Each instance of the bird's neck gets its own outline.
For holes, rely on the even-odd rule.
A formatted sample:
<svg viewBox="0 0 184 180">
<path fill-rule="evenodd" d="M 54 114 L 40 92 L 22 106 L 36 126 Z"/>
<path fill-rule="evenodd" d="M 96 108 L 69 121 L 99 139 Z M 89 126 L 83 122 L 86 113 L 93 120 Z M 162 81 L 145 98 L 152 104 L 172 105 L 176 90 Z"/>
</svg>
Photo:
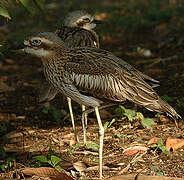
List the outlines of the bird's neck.
<svg viewBox="0 0 184 180">
<path fill-rule="evenodd" d="M 50 55 L 43 57 L 42 58 L 43 65 L 48 64 L 50 64 L 55 63 L 59 61 L 60 64 L 61 62 L 61 64 L 65 62 L 68 56 L 67 50 L 63 48 L 55 48 L 51 50 L 51 53 L 47 53 Z"/>
</svg>

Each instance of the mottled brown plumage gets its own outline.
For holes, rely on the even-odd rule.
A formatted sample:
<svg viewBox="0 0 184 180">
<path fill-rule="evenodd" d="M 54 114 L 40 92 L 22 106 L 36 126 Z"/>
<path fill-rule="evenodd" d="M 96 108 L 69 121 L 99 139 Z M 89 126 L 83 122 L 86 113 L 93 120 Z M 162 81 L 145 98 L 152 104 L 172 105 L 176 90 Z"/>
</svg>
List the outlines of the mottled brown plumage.
<svg viewBox="0 0 184 180">
<path fill-rule="evenodd" d="M 94 17 L 86 12 L 87 11 L 75 11 L 71 13 L 70 13 L 66 16 L 64 24 L 61 28 L 56 30 L 55 33 L 56 34 L 64 41 L 66 46 L 71 48 L 72 47 L 79 47 L 86 46 L 90 47 L 99 48 L 99 39 L 95 31 L 93 31 L 93 28 L 95 28 L 96 24 L 94 24 L 99 22 L 95 20 L 94 21 Z M 41 102 L 45 102 L 50 101 L 55 98 L 55 97 L 58 92 L 49 82 L 43 80 L 40 90 L 38 101 Z"/>
<path fill-rule="evenodd" d="M 79 47 L 86 46 L 90 47 L 99 48 L 99 39 L 97 35 L 93 29 L 99 21 L 95 20 L 93 16 L 89 14 L 85 11 L 75 11 L 73 12 L 68 14 L 65 19 L 64 24 L 61 28 L 56 30 L 55 33 L 59 37 L 64 41 L 66 46 L 71 48 L 72 47 Z M 55 97 L 58 92 L 58 90 L 52 86 L 49 82 L 44 80 L 41 86 L 38 100 L 40 101 L 38 102 L 48 102 L 55 98 Z M 76 133 L 74 119 L 71 101 L 72 100 L 68 97 L 67 96 L 68 105 L 72 122 L 73 127 L 76 140 L 77 141 L 79 141 Z M 85 117 L 85 124 L 82 118 L 83 129 L 84 143 L 86 142 L 86 130 L 85 125 L 86 123 L 87 126 L 87 116 L 85 116 Z M 82 111 L 85 111 L 85 106 L 82 106 Z"/>
<path fill-rule="evenodd" d="M 103 145 L 104 129 L 102 125 L 98 108 L 100 104 L 106 101 L 121 102 L 128 100 L 137 104 L 143 106 L 149 110 L 167 114 L 176 119 L 180 117 L 172 107 L 158 96 L 158 95 L 148 83 L 144 79 L 141 73 L 134 68 L 129 64 L 113 55 L 113 54 L 107 51 L 95 48 L 84 47 L 68 48 L 62 40 L 53 33 L 45 32 L 27 38 L 24 43 L 25 45 L 25 52 L 36 56 L 42 59 L 45 75 L 48 81 L 61 93 L 82 105 L 94 107 L 99 127 L 100 144 L 99 153 L 99 174 L 102 179 L 102 159 Z"/>
<path fill-rule="evenodd" d="M 164 101 L 160 99 L 160 98 L 150 85 L 146 83 L 141 73 L 134 68 L 129 64 L 121 59 L 116 57 L 109 52 L 104 50 L 86 47 L 78 47 L 71 49 L 66 46 L 62 40 L 58 38 L 52 33 L 40 33 L 37 37 L 42 37 L 54 43 L 52 44 L 48 44 L 47 50 L 51 53 L 42 59 L 46 76 L 49 81 L 54 86 L 65 95 L 69 94 L 71 97 L 75 96 L 75 93 L 72 95 L 65 91 L 65 85 L 64 87 L 65 80 L 70 86 L 70 90 L 78 93 L 85 94 L 86 92 L 95 98 L 100 99 L 107 99 L 120 102 L 126 99 L 135 103 L 139 105 L 145 106 L 148 110 L 156 111 L 162 113 L 167 113 L 173 117 L 177 118 L 178 114 Z M 77 100 L 80 104 L 89 105 L 93 107 L 96 105 L 85 102 L 81 103 Z M 47 45 L 40 45 L 40 47 L 44 47 Z M 120 64 L 116 62 L 122 62 Z"/>
</svg>

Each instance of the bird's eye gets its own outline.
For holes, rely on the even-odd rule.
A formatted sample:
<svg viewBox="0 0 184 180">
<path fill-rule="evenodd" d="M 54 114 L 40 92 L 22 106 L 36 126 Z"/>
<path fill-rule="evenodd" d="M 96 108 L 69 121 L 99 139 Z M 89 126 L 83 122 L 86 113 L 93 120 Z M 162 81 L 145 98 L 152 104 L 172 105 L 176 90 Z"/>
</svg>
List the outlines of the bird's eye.
<svg viewBox="0 0 184 180">
<path fill-rule="evenodd" d="M 90 22 L 90 20 L 91 19 L 87 18 L 82 19 L 87 22 Z"/>
<path fill-rule="evenodd" d="M 40 45 L 41 44 L 41 40 L 33 40 L 31 43 L 32 46 L 36 47 Z"/>
</svg>

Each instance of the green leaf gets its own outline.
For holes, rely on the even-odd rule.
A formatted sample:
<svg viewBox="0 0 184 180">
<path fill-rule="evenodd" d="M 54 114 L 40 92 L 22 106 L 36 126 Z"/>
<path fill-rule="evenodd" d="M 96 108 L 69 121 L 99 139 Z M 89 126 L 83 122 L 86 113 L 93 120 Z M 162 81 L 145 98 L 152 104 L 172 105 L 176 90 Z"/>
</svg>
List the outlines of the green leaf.
<svg viewBox="0 0 184 180">
<path fill-rule="evenodd" d="M 13 157 L 8 157 L 6 160 L 7 163 L 12 163 L 10 162 L 15 161 L 15 158 Z"/>
<path fill-rule="evenodd" d="M 39 9 L 42 11 L 44 11 L 44 5 L 43 7 L 45 0 L 33 0 L 34 3 L 37 7 Z"/>
<path fill-rule="evenodd" d="M 115 121 L 116 123 L 116 119 L 115 118 L 110 121 L 112 122 L 108 122 L 108 120 L 104 125 L 104 130 L 105 130 L 110 127 L 111 127 L 111 126 Z"/>
<path fill-rule="evenodd" d="M 50 156 L 54 154 L 54 153 L 52 149 L 52 145 L 50 143 L 49 146 L 48 157 L 52 157 Z"/>
<path fill-rule="evenodd" d="M 7 9 L 0 5 L 0 15 L 8 19 L 11 19 L 11 17 Z"/>
<path fill-rule="evenodd" d="M 82 144 L 80 143 L 78 143 L 70 147 L 69 152 L 74 152 L 76 148 L 80 147 Z"/>
<path fill-rule="evenodd" d="M 86 147 L 93 150 L 94 151 L 98 151 L 99 147 L 99 145 L 91 141 L 87 141 L 89 142 L 86 142 Z"/>
<path fill-rule="evenodd" d="M 132 121 L 136 119 L 136 112 L 133 110 L 129 109 L 125 109 L 124 116 L 126 116 L 130 122 L 131 121 Z"/>
<path fill-rule="evenodd" d="M 44 114 L 48 114 L 49 112 L 49 108 L 46 108 L 46 107 L 42 109 L 42 111 Z"/>
<path fill-rule="evenodd" d="M 27 11 L 29 11 L 30 14 L 33 14 L 33 9 L 31 7 L 30 2 L 32 1 L 28 0 L 19 0 L 19 1 L 24 7 Z"/>
<path fill-rule="evenodd" d="M 34 168 L 37 168 L 41 166 L 41 163 L 40 162 L 36 162 L 34 165 Z"/>
<path fill-rule="evenodd" d="M 61 158 L 54 155 L 51 155 L 51 161 L 54 166 L 63 159 L 61 159 Z"/>
<path fill-rule="evenodd" d="M 42 162 L 48 162 L 48 160 L 46 156 L 40 155 L 39 156 L 35 156 L 34 158 L 39 161 Z"/>
<path fill-rule="evenodd" d="M 3 146 L 0 145 L 0 154 L 1 156 L 5 156 L 6 154 L 5 150 L 4 150 Z"/>
<path fill-rule="evenodd" d="M 5 172 L 7 168 L 8 167 L 4 164 L 3 164 L 0 166 L 1 170 Z"/>
<path fill-rule="evenodd" d="M 7 129 L 6 125 L 0 125 L 0 133 L 4 133 L 8 130 Z"/>
<path fill-rule="evenodd" d="M 58 165 L 54 167 L 55 169 L 59 170 L 63 169 Z"/>
<path fill-rule="evenodd" d="M 116 123 L 116 119 L 115 118 L 110 121 L 112 122 L 110 122 L 108 127 L 110 127 L 115 121 Z"/>
<path fill-rule="evenodd" d="M 92 158 L 94 159 L 89 158 L 88 157 L 88 161 L 91 162 L 97 162 L 98 164 L 99 160 L 95 158 Z"/>
<path fill-rule="evenodd" d="M 123 134 L 117 134 L 113 137 L 118 138 L 125 137 L 127 135 Z"/>
<path fill-rule="evenodd" d="M 158 147 L 164 154 L 169 155 L 170 155 L 170 152 L 168 151 L 167 150 L 162 141 L 163 140 L 159 140 L 158 143 Z"/>
<path fill-rule="evenodd" d="M 104 125 L 104 129 L 105 131 L 108 127 L 109 123 L 107 120 Z"/>
<path fill-rule="evenodd" d="M 157 172 L 156 175 L 157 176 L 164 176 L 166 174 L 161 170 Z"/>
<path fill-rule="evenodd" d="M 118 109 L 117 107 L 115 111 L 117 116 L 123 116 L 125 111 L 125 108 L 123 106 L 119 106 Z"/>
<path fill-rule="evenodd" d="M 144 118 L 146 119 L 142 119 L 141 122 L 142 126 L 148 128 L 149 128 L 155 124 L 156 123 L 152 120 L 154 119 L 148 118 Z"/>
</svg>

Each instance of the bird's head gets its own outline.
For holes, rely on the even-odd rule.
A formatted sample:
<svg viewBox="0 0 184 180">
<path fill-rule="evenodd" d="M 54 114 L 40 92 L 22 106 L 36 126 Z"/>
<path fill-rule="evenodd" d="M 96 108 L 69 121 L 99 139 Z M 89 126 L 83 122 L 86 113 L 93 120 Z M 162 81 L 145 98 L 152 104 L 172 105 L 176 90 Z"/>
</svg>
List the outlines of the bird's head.
<svg viewBox="0 0 184 180">
<path fill-rule="evenodd" d="M 85 11 L 75 11 L 69 14 L 68 15 L 65 19 L 64 24 L 65 26 L 81 28 L 88 30 L 91 30 L 95 28 L 96 27 L 96 23 L 97 24 L 103 23 L 101 22 L 103 21 L 95 20 L 93 16 L 89 14 Z"/>
<path fill-rule="evenodd" d="M 24 52 L 25 52 L 34 56 L 41 58 L 45 58 L 55 55 L 53 54 L 57 52 L 57 49 L 61 49 L 59 50 L 65 49 L 65 46 L 63 41 L 57 36 L 54 33 L 50 32 L 41 32 L 43 33 L 38 33 L 27 37 L 24 41 Z"/>
</svg>

